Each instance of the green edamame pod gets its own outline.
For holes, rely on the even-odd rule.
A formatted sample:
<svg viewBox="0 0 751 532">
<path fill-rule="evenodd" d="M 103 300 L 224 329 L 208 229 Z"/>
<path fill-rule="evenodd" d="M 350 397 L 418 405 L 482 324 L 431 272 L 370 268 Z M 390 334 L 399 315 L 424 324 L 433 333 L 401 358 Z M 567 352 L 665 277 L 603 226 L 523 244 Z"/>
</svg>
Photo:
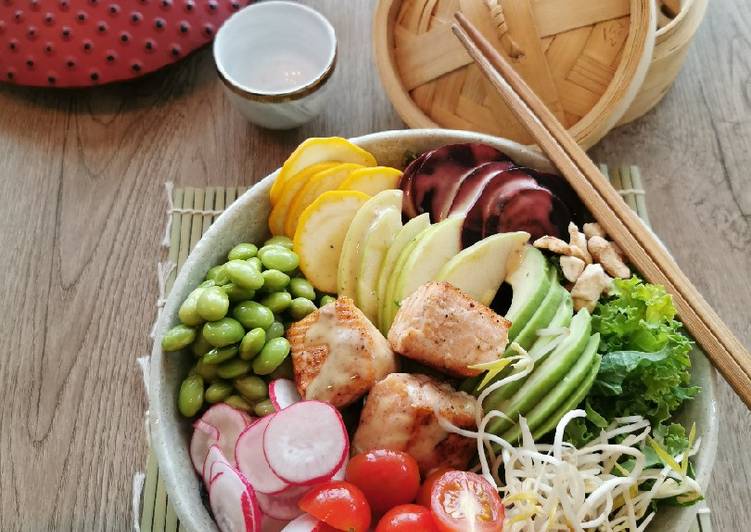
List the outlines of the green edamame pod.
<svg viewBox="0 0 751 532">
<path fill-rule="evenodd" d="M 199 375 L 203 378 L 205 382 L 212 382 L 216 381 L 218 377 L 217 372 L 218 365 L 214 364 L 207 364 L 202 361 L 204 360 L 199 360 L 196 365 L 193 369 L 193 372 Z"/>
<path fill-rule="evenodd" d="M 301 297 L 297 297 L 291 301 L 289 308 L 289 315 L 295 320 L 300 320 L 312 312 L 316 310 L 315 304 L 309 299 Z"/>
<path fill-rule="evenodd" d="M 262 248 L 265 252 L 261 255 L 259 250 L 259 256 L 263 265 L 268 269 L 276 269 L 285 272 L 290 272 L 296 269 L 299 265 L 299 258 L 297 254 L 290 250 L 284 247 L 275 245 Z"/>
<path fill-rule="evenodd" d="M 264 278 L 254 266 L 243 260 L 233 260 L 226 263 L 224 266 L 231 282 L 241 287 L 253 290 L 258 290 L 264 285 Z"/>
<path fill-rule="evenodd" d="M 300 297 L 314 301 L 316 296 L 314 287 L 310 282 L 303 278 L 296 277 L 296 278 L 291 279 L 289 286 L 289 291 L 294 298 Z"/>
<path fill-rule="evenodd" d="M 261 261 L 258 257 L 251 257 L 253 258 L 247 260 L 246 262 L 255 268 L 260 272 L 263 268 Z"/>
<path fill-rule="evenodd" d="M 267 375 L 273 372 L 284 360 L 290 352 L 290 345 L 286 338 L 281 337 L 269 340 L 265 345 L 257 357 L 253 361 L 253 371 L 258 375 Z"/>
<path fill-rule="evenodd" d="M 285 311 L 291 303 L 293 297 L 286 291 L 272 293 L 262 299 L 260 303 L 270 309 L 275 315 Z"/>
<path fill-rule="evenodd" d="M 217 286 L 215 282 L 213 280 L 207 279 L 208 280 L 204 280 L 199 286 L 199 288 L 205 288 L 215 286 Z"/>
<path fill-rule="evenodd" d="M 253 410 L 253 406 L 245 400 L 245 399 L 238 395 L 231 395 L 224 400 L 224 403 L 232 407 L 249 413 Z"/>
<path fill-rule="evenodd" d="M 280 337 L 284 335 L 285 329 L 284 325 L 280 322 L 275 320 L 266 330 L 266 341 L 271 339 Z"/>
<path fill-rule="evenodd" d="M 287 249 L 287 248 L 278 244 L 268 244 L 270 245 L 265 245 L 259 249 L 257 256 L 262 261 L 264 255 L 271 250 L 278 249 Z"/>
<path fill-rule="evenodd" d="M 184 324 L 178 324 L 167 331 L 163 336 L 161 344 L 163 350 L 168 352 L 180 350 L 191 344 L 196 339 L 196 331 L 195 329 Z"/>
<path fill-rule="evenodd" d="M 274 319 L 273 312 L 268 308 L 255 301 L 244 301 L 237 304 L 232 311 L 233 316 L 248 330 L 259 327 L 265 329 L 270 326 Z"/>
<path fill-rule="evenodd" d="M 232 394 L 234 389 L 231 383 L 224 381 L 219 381 L 212 384 L 206 388 L 204 395 L 206 402 L 213 404 L 223 401 Z"/>
<path fill-rule="evenodd" d="M 183 324 L 190 326 L 196 326 L 201 324 L 205 321 L 199 314 L 196 309 L 198 300 L 205 290 L 203 287 L 198 287 L 189 294 L 181 305 L 178 312 L 178 317 Z"/>
<path fill-rule="evenodd" d="M 206 279 L 214 281 L 215 285 L 220 286 L 229 283 L 229 278 L 225 270 L 224 265 L 219 265 L 211 268 L 206 275 Z"/>
<path fill-rule="evenodd" d="M 336 298 L 327 294 L 325 294 L 320 297 L 319 304 L 319 306 L 322 307 L 326 305 L 335 301 L 336 301 Z"/>
<path fill-rule="evenodd" d="M 191 350 L 195 357 L 199 358 L 206 354 L 213 348 L 203 336 L 202 334 L 198 334 L 195 340 L 191 346 Z"/>
<path fill-rule="evenodd" d="M 220 364 L 235 357 L 238 353 L 238 345 L 230 345 L 225 347 L 217 348 L 212 349 L 202 357 L 202 362 L 205 364 Z"/>
<path fill-rule="evenodd" d="M 182 415 L 186 417 L 192 417 L 196 415 L 203 405 L 204 399 L 204 385 L 203 378 L 197 374 L 191 374 L 181 384 L 178 397 L 178 408 Z"/>
<path fill-rule="evenodd" d="M 230 302 L 235 303 L 240 301 L 252 299 L 255 295 L 255 291 L 250 289 L 244 288 L 234 284 L 235 283 L 229 283 L 220 287 L 224 290 L 228 297 Z"/>
<path fill-rule="evenodd" d="M 229 306 L 229 297 L 221 287 L 213 286 L 215 287 L 204 288 L 197 301 L 196 306 L 196 310 L 200 317 L 207 321 L 216 321 L 226 316 Z"/>
<path fill-rule="evenodd" d="M 290 238 L 286 236 L 279 235 L 270 238 L 264 242 L 264 246 L 278 245 L 284 247 L 288 249 L 293 249 L 293 242 Z"/>
<path fill-rule="evenodd" d="M 233 379 L 246 374 L 250 371 L 251 366 L 251 362 L 238 358 L 236 358 L 223 363 L 218 366 L 218 376 L 224 379 Z"/>
<path fill-rule="evenodd" d="M 290 379 L 290 380 L 294 379 L 294 373 L 292 359 L 288 357 L 269 375 L 272 380 L 281 378 Z"/>
<path fill-rule="evenodd" d="M 285 289 L 290 282 L 290 277 L 286 274 L 278 270 L 270 269 L 262 272 L 264 280 L 264 289 L 268 292 L 277 292 Z"/>
<path fill-rule="evenodd" d="M 254 244 L 250 243 L 239 243 L 231 249 L 228 255 L 228 260 L 246 260 L 256 256 L 258 249 Z"/>
<path fill-rule="evenodd" d="M 254 328 L 246 333 L 240 344 L 239 351 L 240 358 L 244 360 L 250 360 L 260 352 L 266 341 L 267 336 L 266 331 L 262 328 Z"/>
<path fill-rule="evenodd" d="M 267 399 L 255 404 L 254 409 L 255 414 L 260 417 L 263 417 L 274 413 L 275 409 L 271 401 Z"/>
<path fill-rule="evenodd" d="M 252 376 L 247 376 L 235 379 L 234 384 L 235 387 L 240 394 L 250 402 L 254 402 L 268 398 L 268 386 L 262 379 L 254 375 Z"/>
<path fill-rule="evenodd" d="M 203 325 L 202 332 L 205 339 L 214 347 L 222 347 L 240 342 L 245 333 L 242 324 L 233 318 L 226 317 L 216 321 L 208 322 Z"/>
</svg>

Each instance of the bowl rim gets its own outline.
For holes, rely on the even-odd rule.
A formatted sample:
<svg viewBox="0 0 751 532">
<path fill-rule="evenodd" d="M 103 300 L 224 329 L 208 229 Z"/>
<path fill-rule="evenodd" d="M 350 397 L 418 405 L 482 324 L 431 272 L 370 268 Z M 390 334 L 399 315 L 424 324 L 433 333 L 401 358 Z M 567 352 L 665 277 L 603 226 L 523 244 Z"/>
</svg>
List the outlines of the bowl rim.
<svg viewBox="0 0 751 532">
<path fill-rule="evenodd" d="M 195 489 L 197 478 L 189 485 L 181 485 L 178 477 L 180 468 L 185 468 L 186 459 L 192 475 L 194 473 L 188 453 L 188 445 L 183 445 L 176 453 L 174 441 L 181 438 L 178 430 L 173 430 L 168 414 L 168 409 L 175 410 L 175 389 L 170 390 L 164 383 L 165 375 L 161 368 L 171 355 L 164 356 L 159 339 L 176 320 L 177 312 L 183 297 L 192 289 L 191 278 L 200 269 L 204 274 L 208 267 L 201 266 L 207 248 L 222 235 L 250 204 L 267 196 L 268 190 L 279 172 L 279 167 L 238 197 L 213 223 L 189 255 L 178 274 L 155 325 L 149 368 L 148 391 L 149 409 L 147 413 L 150 444 L 159 464 L 159 474 L 165 484 L 169 499 L 183 526 L 188 530 L 217 530 L 203 504 L 197 509 L 195 505 L 197 490 L 191 496 L 186 493 L 188 489 Z M 364 135 L 349 139 L 354 143 L 367 146 L 387 143 L 390 149 L 413 147 L 418 144 L 423 149 L 456 142 L 483 142 L 511 152 L 525 165 L 533 165 L 542 170 L 550 170 L 553 166 L 536 150 L 509 140 L 474 132 L 442 129 L 415 129 L 411 130 L 389 130 Z M 708 366 L 707 382 L 702 382 L 703 390 L 691 405 L 706 410 L 709 421 L 706 427 L 706 436 L 699 453 L 705 463 L 696 476 L 699 484 L 706 490 L 716 457 L 718 438 L 717 399 L 716 392 L 717 373 L 699 350 L 702 355 L 702 365 Z M 681 523 L 687 525 L 698 509 L 694 506 L 678 509 Z M 182 420 L 183 425 L 189 422 Z"/>
</svg>

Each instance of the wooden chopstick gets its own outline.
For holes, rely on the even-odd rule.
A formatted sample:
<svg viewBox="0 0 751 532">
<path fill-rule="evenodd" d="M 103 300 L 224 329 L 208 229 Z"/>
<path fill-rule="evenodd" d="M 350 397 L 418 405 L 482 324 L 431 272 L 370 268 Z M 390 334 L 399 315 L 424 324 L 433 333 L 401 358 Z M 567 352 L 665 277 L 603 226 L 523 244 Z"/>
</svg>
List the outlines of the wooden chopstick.
<svg viewBox="0 0 751 532">
<path fill-rule="evenodd" d="M 507 61 L 482 35 L 463 14 L 455 13 L 457 23 L 452 25 L 452 30 L 515 115 L 530 133 L 543 151 L 569 182 L 588 208 L 610 236 L 624 251 L 631 262 L 649 282 L 664 285 L 673 296 L 677 311 L 684 325 L 703 349 L 710 360 L 751 410 L 751 356 L 699 293 L 655 236 L 636 216 L 568 132 Z"/>
</svg>

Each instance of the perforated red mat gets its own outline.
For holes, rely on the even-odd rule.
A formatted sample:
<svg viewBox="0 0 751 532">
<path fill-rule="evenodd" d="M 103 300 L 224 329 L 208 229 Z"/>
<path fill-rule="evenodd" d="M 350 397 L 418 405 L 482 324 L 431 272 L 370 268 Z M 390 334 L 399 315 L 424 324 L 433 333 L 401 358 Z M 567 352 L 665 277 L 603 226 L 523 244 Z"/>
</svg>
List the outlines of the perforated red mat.
<svg viewBox="0 0 751 532">
<path fill-rule="evenodd" d="M 158 69 L 183 57 L 211 40 L 224 19 L 253 0 L 122 0 L 118 2 L 102 0 L 0 0 L 0 80 L 15 84 L 54 87 L 88 86 L 133 78 Z"/>
</svg>

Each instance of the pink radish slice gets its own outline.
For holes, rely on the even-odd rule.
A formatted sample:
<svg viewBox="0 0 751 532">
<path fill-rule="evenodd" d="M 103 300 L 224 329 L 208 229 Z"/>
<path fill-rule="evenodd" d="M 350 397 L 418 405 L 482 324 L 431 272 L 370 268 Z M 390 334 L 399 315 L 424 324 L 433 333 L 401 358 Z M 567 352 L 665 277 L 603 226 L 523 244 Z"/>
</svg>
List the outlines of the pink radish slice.
<svg viewBox="0 0 751 532">
<path fill-rule="evenodd" d="M 228 466 L 232 466 L 223 454 L 220 447 L 215 444 L 209 448 L 202 467 L 202 475 L 203 481 L 207 489 L 208 489 L 211 482 L 212 475 L 210 474 L 215 463 L 222 463 Z"/>
<path fill-rule="evenodd" d="M 348 463 L 348 456 L 345 456 L 345 459 L 342 464 L 337 471 L 333 475 L 330 480 L 335 480 L 340 481 L 345 479 L 346 470 Z"/>
<path fill-rule="evenodd" d="M 263 447 L 264 433 L 270 422 L 278 414 L 273 414 L 260 419 L 245 429 L 239 437 L 234 452 L 237 467 L 253 486 L 256 491 L 269 494 L 277 493 L 289 487 L 289 483 L 282 480 L 273 472 L 265 458 Z"/>
<path fill-rule="evenodd" d="M 220 434 L 217 428 L 199 419 L 193 424 L 194 430 L 190 445 L 190 454 L 194 467 L 197 472 L 201 472 L 209 449 L 213 445 L 218 442 L 220 438 Z"/>
<path fill-rule="evenodd" d="M 223 532 L 255 532 L 261 529 L 261 519 L 262 515 L 255 492 L 250 484 L 235 469 L 228 465 L 216 462 L 212 468 L 213 472 L 213 478 L 209 488 L 209 502 L 218 528 Z"/>
<path fill-rule="evenodd" d="M 273 415 L 264 433 L 263 448 L 266 459 L 272 471 L 281 479 L 291 484 L 309 485 L 330 479 L 340 467 L 348 454 L 349 446 L 348 434 L 340 413 L 330 404 L 318 401 L 301 401 Z"/>
<path fill-rule="evenodd" d="M 282 529 L 282 532 L 318 532 L 320 529 L 320 521 L 309 514 L 302 514 L 287 524 L 287 526 Z"/>
<path fill-rule="evenodd" d="M 288 379 L 274 379 L 269 385 L 269 397 L 276 410 L 279 411 L 302 400 L 294 382 Z"/>
<path fill-rule="evenodd" d="M 246 426 L 252 423 L 253 418 L 241 411 L 222 403 L 213 406 L 206 411 L 199 421 L 201 421 L 216 428 L 220 434 L 217 442 L 226 458 L 233 466 L 235 458 L 234 451 L 237 439 Z"/>
<path fill-rule="evenodd" d="M 287 520 L 293 519 L 302 513 L 298 506 L 298 502 L 302 497 L 310 488 L 306 486 L 294 486 L 279 494 L 270 495 L 261 493 L 257 493 L 259 506 L 264 514 L 274 519 Z"/>
</svg>

